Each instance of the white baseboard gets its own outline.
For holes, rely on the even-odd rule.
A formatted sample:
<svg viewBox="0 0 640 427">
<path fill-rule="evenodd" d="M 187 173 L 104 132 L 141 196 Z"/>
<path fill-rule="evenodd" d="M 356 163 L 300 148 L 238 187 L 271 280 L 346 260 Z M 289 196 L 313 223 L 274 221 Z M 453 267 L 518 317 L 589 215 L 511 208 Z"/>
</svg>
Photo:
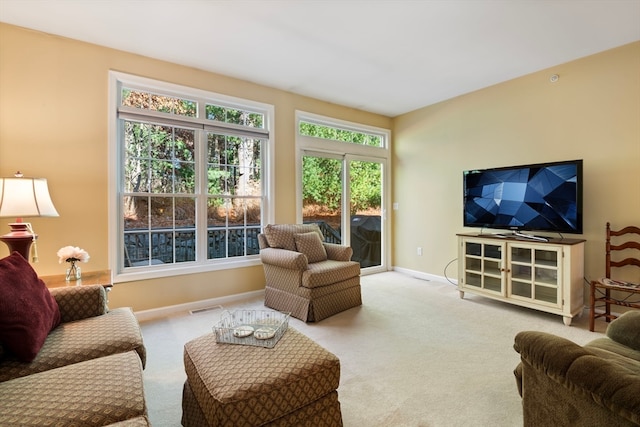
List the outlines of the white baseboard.
<svg viewBox="0 0 640 427">
<path fill-rule="evenodd" d="M 423 280 L 431 281 L 446 282 L 452 283 L 457 285 L 457 279 L 447 278 L 443 276 L 436 275 L 422 272 L 395 266 L 394 265 L 393 270 L 403 274 Z"/>
<path fill-rule="evenodd" d="M 429 281 L 448 282 L 457 285 L 457 279 L 447 278 L 443 276 L 435 275 L 418 271 L 413 270 L 395 266 L 391 270 L 419 279 Z M 586 302 L 583 308 L 583 312 L 587 315 L 589 315 L 590 307 Z M 612 311 L 610 313 L 618 317 L 625 311 Z M 598 309 L 595 313 L 602 313 L 604 310 Z M 618 305 L 613 307 L 619 307 Z"/>
<path fill-rule="evenodd" d="M 180 314 L 184 314 L 192 311 L 201 310 L 212 307 L 219 306 L 230 303 L 235 303 L 243 300 L 255 298 L 260 296 L 264 296 L 264 290 L 258 290 L 249 292 L 221 297 L 181 304 L 146 310 L 138 311 L 134 313 L 138 321 L 143 321 Z"/>
</svg>

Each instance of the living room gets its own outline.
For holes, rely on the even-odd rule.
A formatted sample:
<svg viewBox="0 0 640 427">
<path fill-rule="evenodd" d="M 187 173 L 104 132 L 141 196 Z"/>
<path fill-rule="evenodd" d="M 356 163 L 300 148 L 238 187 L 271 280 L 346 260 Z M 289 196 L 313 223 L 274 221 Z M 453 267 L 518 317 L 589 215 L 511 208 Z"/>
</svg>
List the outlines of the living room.
<svg viewBox="0 0 640 427">
<path fill-rule="evenodd" d="M 373 113 L 191 67 L 0 22 L 0 177 L 12 176 L 18 168 L 28 176 L 47 177 L 51 196 L 61 217 L 31 219 L 38 238 L 39 262 L 32 264 L 40 275 L 60 274 L 64 270 L 55 254 L 61 246 L 72 245 L 87 249 L 92 256 L 85 271 L 110 269 L 109 201 L 108 72 L 114 70 L 274 105 L 277 133 L 274 222 L 294 223 L 297 217 L 295 170 L 295 112 L 299 110 L 337 119 L 388 129 L 392 131 L 392 200 L 399 208 L 390 212 L 390 269 L 413 276 L 440 281 L 456 277 L 457 233 L 466 231 L 462 225 L 462 171 L 472 169 L 574 159 L 584 159 L 584 232 L 579 237 L 586 240 L 584 271 L 587 280 L 603 276 L 604 226 L 609 221 L 616 227 L 637 224 L 640 200 L 640 39 L 590 55 L 586 55 L 395 116 Z M 109 297 L 111 308 L 131 307 L 137 312 L 150 312 L 264 290 L 264 274 L 261 264 L 246 267 L 159 278 L 116 283 Z M 6 246 L 0 246 L 0 258 L 9 254 Z M 7 230 L 8 218 L 0 226 Z"/>
<path fill-rule="evenodd" d="M 38 239 L 39 262 L 34 265 L 40 275 L 58 274 L 62 271 L 55 254 L 64 245 L 80 246 L 92 254 L 85 271 L 109 269 L 109 240 L 107 78 L 110 69 L 269 103 L 276 106 L 275 128 L 279 131 L 276 154 L 274 223 L 296 223 L 296 183 L 290 177 L 295 175 L 295 132 L 293 121 L 297 110 L 392 130 L 392 198 L 399 208 L 391 212 L 391 266 L 398 270 L 441 277 L 447 264 L 457 257 L 455 234 L 466 231 L 462 226 L 462 174 L 463 170 L 584 158 L 584 206 L 585 276 L 589 279 L 603 275 L 604 224 L 608 221 L 615 227 L 634 223 L 640 210 L 640 171 L 637 167 L 640 155 L 639 86 L 637 71 L 640 41 L 542 70 L 392 118 L 325 102 L 217 74 L 2 23 L 1 27 L 0 172 L 4 176 L 11 176 L 19 169 L 28 176 L 48 177 L 50 192 L 61 217 L 32 219 Z M 261 265 L 193 274 L 176 288 L 176 277 L 120 283 L 110 299 L 113 306 L 130 306 L 140 311 L 255 291 L 265 284 Z M 561 77 L 554 84 L 548 79 L 555 74 Z M 455 278 L 455 264 L 446 273 Z M 416 254 L 417 246 L 425 249 L 421 256 Z M 2 255 L 9 254 L 4 244 L 0 249 Z M 70 108 L 62 110 L 58 107 L 61 101 Z M 73 127 L 72 139 L 66 130 Z"/>
</svg>

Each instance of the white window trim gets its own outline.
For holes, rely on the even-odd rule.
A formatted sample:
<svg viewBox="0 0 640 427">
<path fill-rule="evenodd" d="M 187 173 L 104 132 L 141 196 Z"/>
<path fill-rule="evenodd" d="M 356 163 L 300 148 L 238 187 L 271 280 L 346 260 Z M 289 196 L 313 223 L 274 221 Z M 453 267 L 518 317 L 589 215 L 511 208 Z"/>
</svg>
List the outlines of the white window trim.
<svg viewBox="0 0 640 427">
<path fill-rule="evenodd" d="M 118 190 L 120 186 L 118 171 L 121 163 L 118 136 L 118 106 L 119 92 L 121 85 L 142 86 L 151 91 L 199 99 L 214 99 L 225 104 L 243 109 L 254 109 L 265 112 L 265 127 L 269 132 L 263 156 L 267 171 L 263 170 L 262 183 L 265 193 L 265 198 L 262 213 L 262 225 L 273 221 L 275 209 L 274 196 L 275 169 L 272 165 L 275 151 L 274 137 L 275 109 L 272 105 L 242 99 L 190 87 L 169 83 L 109 70 L 108 82 L 108 222 L 109 267 L 112 271 L 114 283 L 151 279 L 155 278 L 232 269 L 260 265 L 259 255 L 174 264 L 159 265 L 142 268 L 138 271 L 123 272 L 120 263 L 120 254 L 122 239 L 119 223 L 120 219 Z"/>
</svg>

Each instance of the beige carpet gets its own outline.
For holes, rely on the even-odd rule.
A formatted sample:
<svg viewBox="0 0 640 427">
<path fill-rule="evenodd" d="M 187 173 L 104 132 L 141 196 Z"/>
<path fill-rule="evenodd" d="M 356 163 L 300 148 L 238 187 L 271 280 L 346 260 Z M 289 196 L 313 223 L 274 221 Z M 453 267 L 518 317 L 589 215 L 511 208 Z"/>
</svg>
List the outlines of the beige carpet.
<svg viewBox="0 0 640 427">
<path fill-rule="evenodd" d="M 597 320 L 597 333 L 589 332 L 587 312 L 570 327 L 563 325 L 561 317 L 526 309 L 468 294 L 460 300 L 456 287 L 448 283 L 420 280 L 395 271 L 362 277 L 363 306 L 349 310 L 317 323 L 306 324 L 293 318 L 289 325 L 310 337 L 338 356 L 341 361 L 341 381 L 338 391 L 345 426 L 509 426 L 522 426 L 521 406 L 512 371 L 520 359 L 513 349 L 513 337 L 521 330 L 537 330 L 557 334 L 582 345 L 600 336 L 606 324 Z M 141 323 L 148 354 L 145 383 L 150 420 L 155 427 L 180 426 L 182 385 L 186 377 L 183 370 L 182 351 L 184 342 L 210 332 L 222 310 L 217 309 Z M 245 308 L 265 309 L 260 298 L 223 307 L 224 309 Z"/>
</svg>

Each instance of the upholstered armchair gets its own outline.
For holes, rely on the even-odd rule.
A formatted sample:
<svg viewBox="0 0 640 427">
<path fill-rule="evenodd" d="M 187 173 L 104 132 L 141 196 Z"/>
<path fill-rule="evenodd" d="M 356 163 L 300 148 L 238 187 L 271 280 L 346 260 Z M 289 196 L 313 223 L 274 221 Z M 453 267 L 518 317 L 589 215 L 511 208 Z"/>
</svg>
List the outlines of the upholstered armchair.
<svg viewBox="0 0 640 427">
<path fill-rule="evenodd" d="M 279 225 L 267 225 L 259 236 L 260 254 L 264 269 L 266 281 L 265 298 L 265 306 L 281 311 L 289 312 L 295 317 L 306 322 L 316 322 L 340 312 L 361 305 L 360 264 L 351 260 L 352 248 L 323 242 L 322 234 L 317 224 L 281 224 Z"/>
</svg>

